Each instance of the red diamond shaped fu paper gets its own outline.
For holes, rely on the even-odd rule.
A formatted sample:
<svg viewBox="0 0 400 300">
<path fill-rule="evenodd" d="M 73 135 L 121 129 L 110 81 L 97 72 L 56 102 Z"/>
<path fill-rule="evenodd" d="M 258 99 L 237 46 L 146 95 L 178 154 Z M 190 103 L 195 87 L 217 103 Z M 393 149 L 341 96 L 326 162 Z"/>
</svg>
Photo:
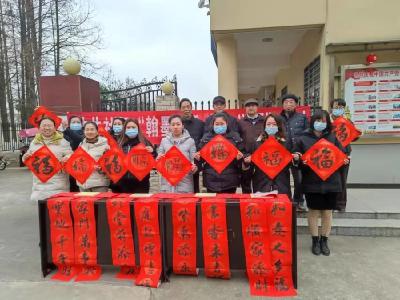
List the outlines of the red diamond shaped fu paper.
<svg viewBox="0 0 400 300">
<path fill-rule="evenodd" d="M 33 113 L 28 119 L 29 123 L 35 127 L 39 127 L 39 121 L 44 117 L 48 117 L 52 119 L 55 123 L 55 128 L 57 129 L 60 125 L 62 120 L 55 114 L 43 106 L 40 106 L 36 108 Z"/>
<path fill-rule="evenodd" d="M 155 165 L 155 161 L 151 153 L 148 152 L 144 144 L 139 144 L 130 150 L 130 152 L 126 155 L 125 160 L 125 164 L 130 172 L 140 181 L 148 175 Z"/>
<path fill-rule="evenodd" d="M 81 184 L 85 183 L 90 176 L 93 172 L 96 162 L 93 157 L 86 152 L 82 147 L 78 147 L 73 154 L 64 165 L 64 170 L 77 180 Z"/>
<path fill-rule="evenodd" d="M 117 148 L 113 147 L 104 154 L 98 161 L 98 163 L 101 167 L 103 171 L 114 183 L 118 182 L 127 171 L 127 167 L 125 165 L 124 160 L 124 156 L 125 156 L 123 152 Z"/>
<path fill-rule="evenodd" d="M 361 135 L 361 132 L 354 126 L 352 122 L 342 117 L 338 117 L 333 123 L 335 133 L 337 138 L 343 146 L 344 148 Z"/>
<path fill-rule="evenodd" d="M 266 174 L 269 178 L 273 179 L 292 161 L 292 156 L 290 152 L 283 146 L 273 137 L 269 137 L 252 155 L 251 158 L 252 162 Z"/>
<path fill-rule="evenodd" d="M 156 165 L 157 169 L 160 173 L 172 186 L 176 186 L 191 170 L 192 166 L 191 162 L 188 160 L 176 146 L 172 146 L 164 155 L 157 160 Z"/>
<path fill-rule="evenodd" d="M 25 164 L 41 182 L 45 183 L 52 177 L 60 171 L 62 167 L 58 159 L 46 145 L 44 145 L 32 154 L 25 162 Z"/>
<path fill-rule="evenodd" d="M 230 142 L 221 135 L 217 135 L 212 139 L 200 150 L 200 154 L 202 158 L 220 174 L 236 157 L 238 153 L 238 149 Z"/>
<path fill-rule="evenodd" d="M 328 179 L 332 174 L 344 164 L 344 160 L 346 156 L 342 151 L 333 144 L 325 139 L 321 139 L 310 148 L 309 148 L 307 152 L 302 155 L 302 161 L 307 160 L 306 164 L 324 181 Z"/>
</svg>

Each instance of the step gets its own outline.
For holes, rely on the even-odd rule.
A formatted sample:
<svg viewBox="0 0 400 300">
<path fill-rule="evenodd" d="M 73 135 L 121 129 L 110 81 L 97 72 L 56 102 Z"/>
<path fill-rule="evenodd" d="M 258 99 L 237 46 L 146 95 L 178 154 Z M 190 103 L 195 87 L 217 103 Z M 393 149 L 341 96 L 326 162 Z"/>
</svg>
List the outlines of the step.
<svg viewBox="0 0 400 300">
<path fill-rule="evenodd" d="M 400 219 L 352 219 L 334 218 L 332 228 L 331 235 L 356 236 L 383 237 L 400 237 Z M 299 234 L 308 234 L 309 232 L 306 218 L 297 218 L 297 230 Z"/>
<path fill-rule="evenodd" d="M 400 212 L 375 212 L 371 211 L 365 212 L 354 212 L 348 211 L 346 212 L 334 212 L 333 217 L 335 219 L 395 219 L 400 220 Z M 307 216 L 307 212 L 297 212 L 297 217 L 304 218 L 308 217 Z"/>
</svg>

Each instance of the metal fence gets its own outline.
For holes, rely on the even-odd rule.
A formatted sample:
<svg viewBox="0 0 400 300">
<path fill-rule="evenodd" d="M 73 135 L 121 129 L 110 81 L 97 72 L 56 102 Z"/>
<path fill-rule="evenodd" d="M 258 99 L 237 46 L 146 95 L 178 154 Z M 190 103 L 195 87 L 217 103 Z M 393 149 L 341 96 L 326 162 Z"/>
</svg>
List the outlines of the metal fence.
<svg viewBox="0 0 400 300">
<path fill-rule="evenodd" d="M 15 123 L 13 128 L 9 122 L 2 122 L 0 126 L 0 150 L 3 151 L 13 151 L 18 149 L 25 144 L 23 142 L 20 138 L 19 135 L 19 131 L 23 129 L 31 127 L 23 123 Z"/>
</svg>

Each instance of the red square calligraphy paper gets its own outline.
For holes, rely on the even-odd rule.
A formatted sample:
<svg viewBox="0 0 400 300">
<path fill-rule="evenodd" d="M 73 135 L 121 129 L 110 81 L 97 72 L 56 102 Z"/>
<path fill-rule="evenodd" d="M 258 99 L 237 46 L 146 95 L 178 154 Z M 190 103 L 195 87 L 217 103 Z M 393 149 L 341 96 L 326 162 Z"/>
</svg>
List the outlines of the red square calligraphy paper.
<svg viewBox="0 0 400 300">
<path fill-rule="evenodd" d="M 357 129 L 356 128 L 353 123 L 345 118 L 341 117 L 338 117 L 332 124 L 334 128 L 334 131 L 338 140 L 339 140 L 343 147 L 345 147 L 360 136 L 361 132 Z"/>
<path fill-rule="evenodd" d="M 98 161 L 98 163 L 101 167 L 103 171 L 114 183 L 118 182 L 127 171 L 127 167 L 125 166 L 124 159 L 125 155 L 120 149 L 113 147 L 106 152 Z"/>
<path fill-rule="evenodd" d="M 57 158 L 49 148 L 45 145 L 44 145 L 33 153 L 29 158 L 25 160 L 25 164 L 41 182 L 45 183 L 46 182 L 61 170 L 62 166 Z"/>
<path fill-rule="evenodd" d="M 139 144 L 130 150 L 130 152 L 126 155 L 125 160 L 125 164 L 130 172 L 140 181 L 144 179 L 150 172 L 155 166 L 155 161 L 152 154 L 148 152 L 144 144 Z"/>
<path fill-rule="evenodd" d="M 78 181 L 79 183 L 84 184 L 89 177 L 90 177 L 93 172 L 96 162 L 92 156 L 85 151 L 82 147 L 78 147 L 64 165 L 64 170 Z"/>
</svg>

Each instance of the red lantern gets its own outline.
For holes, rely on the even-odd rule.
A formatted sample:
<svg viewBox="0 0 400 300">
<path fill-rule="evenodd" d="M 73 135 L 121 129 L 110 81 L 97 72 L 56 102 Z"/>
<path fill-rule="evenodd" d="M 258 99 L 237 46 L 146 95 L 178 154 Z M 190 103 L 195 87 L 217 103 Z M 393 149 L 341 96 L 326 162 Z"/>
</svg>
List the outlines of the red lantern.
<svg viewBox="0 0 400 300">
<path fill-rule="evenodd" d="M 377 60 L 377 56 L 374 54 L 373 53 L 369 54 L 366 58 L 366 61 L 368 65 L 375 63 Z"/>
<path fill-rule="evenodd" d="M 207 143 L 200 151 L 201 157 L 220 174 L 221 174 L 224 169 L 235 159 L 238 153 L 238 149 L 234 145 L 221 135 L 217 135 Z"/>
</svg>

